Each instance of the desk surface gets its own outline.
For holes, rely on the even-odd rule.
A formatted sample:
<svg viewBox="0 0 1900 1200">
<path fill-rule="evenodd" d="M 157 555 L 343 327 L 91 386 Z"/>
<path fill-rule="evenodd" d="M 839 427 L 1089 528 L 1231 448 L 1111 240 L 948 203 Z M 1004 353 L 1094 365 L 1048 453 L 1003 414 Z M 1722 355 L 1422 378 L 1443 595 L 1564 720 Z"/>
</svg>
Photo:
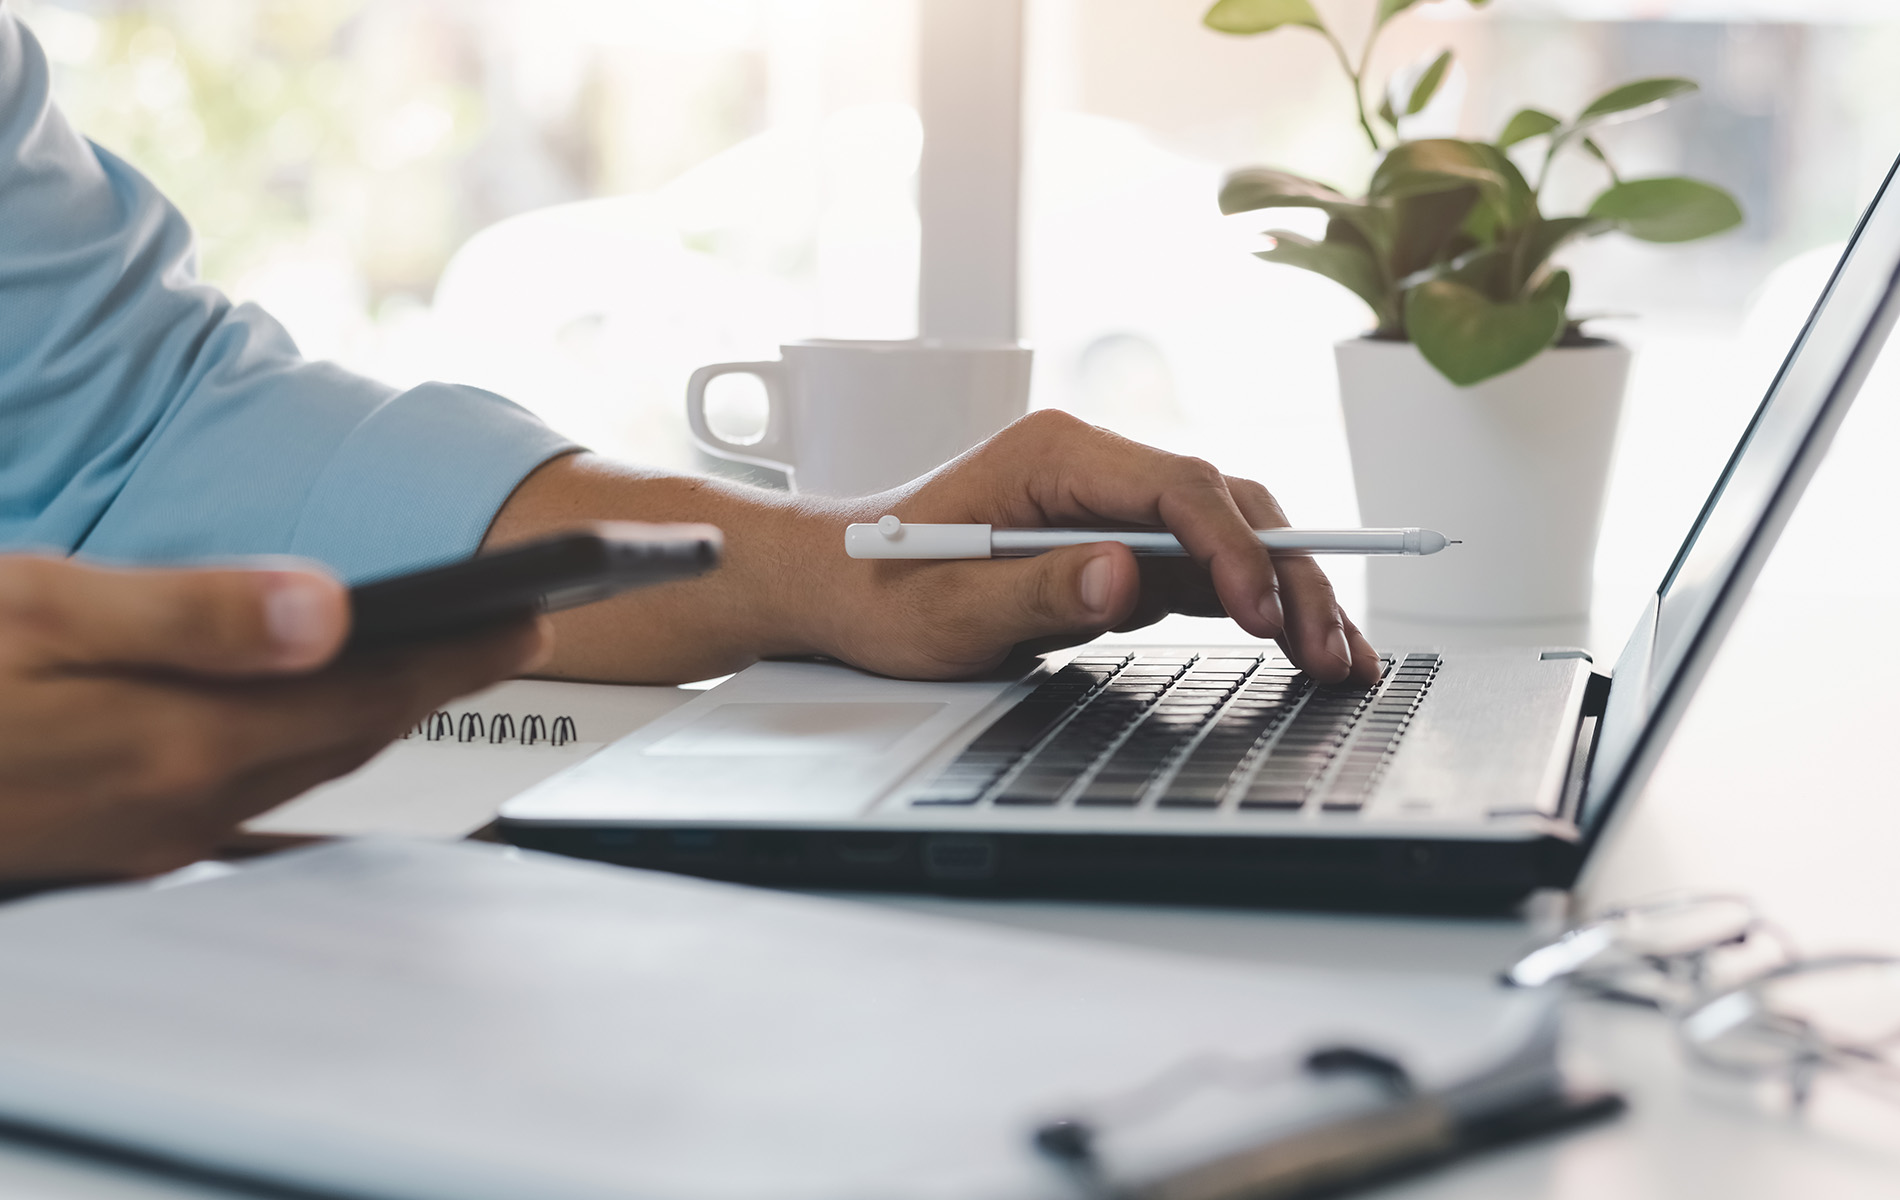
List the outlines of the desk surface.
<svg viewBox="0 0 1900 1200">
<path fill-rule="evenodd" d="M 1799 685 L 1785 664 L 1804 662 L 1817 644 L 1852 645 L 1832 631 L 1891 629 L 1900 602 L 1890 598 L 1763 593 L 1755 597 L 1619 844 L 1608 847 L 1596 903 L 1680 887 L 1733 889 L 1750 894 L 1807 949 L 1900 949 L 1900 875 L 1890 864 L 1900 848 L 1900 794 L 1886 750 L 1900 716 L 1900 697 L 1851 668 Z M 1569 1055 L 1578 1074 L 1625 1090 L 1633 1110 L 1616 1123 L 1492 1156 L 1372 1194 L 1409 1200 L 1505 1198 L 1660 1200 L 1711 1194 L 1743 1200 L 1806 1196 L 1843 1200 L 1900 1195 L 1900 1110 L 1825 1084 L 1809 1117 L 1798 1122 L 1768 1102 L 1684 1069 L 1664 1023 L 1647 1013 L 1580 1004 L 1569 1013 Z M 1517 922 L 1408 919 L 1090 904 L 964 902 L 919 897 L 868 901 L 1195 954 L 1257 961 L 1464 970 L 1487 975 L 1524 943 L 1527 931 Z M 167 1179 L 45 1148 L 0 1140 L 0 1193 L 21 1200 L 168 1200 L 252 1195 Z"/>
</svg>

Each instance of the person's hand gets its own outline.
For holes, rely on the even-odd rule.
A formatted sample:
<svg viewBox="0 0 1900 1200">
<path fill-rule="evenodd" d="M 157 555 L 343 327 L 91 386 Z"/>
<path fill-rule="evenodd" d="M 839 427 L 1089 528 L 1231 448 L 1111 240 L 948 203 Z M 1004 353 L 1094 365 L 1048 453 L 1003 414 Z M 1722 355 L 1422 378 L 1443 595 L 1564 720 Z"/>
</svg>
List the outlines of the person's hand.
<svg viewBox="0 0 1900 1200">
<path fill-rule="evenodd" d="M 560 650 L 546 667 L 551 675 L 612 681 L 681 682 L 737 671 L 762 657 L 822 654 L 898 677 L 957 678 L 989 671 L 1019 647 L 1044 649 L 1150 623 L 1169 612 L 1231 617 L 1252 635 L 1278 641 L 1292 661 L 1323 682 L 1371 685 L 1380 673 L 1378 656 L 1340 609 L 1327 579 L 1310 557 L 1270 557 L 1251 531 L 1288 524 L 1277 502 L 1260 484 L 1225 476 L 1205 462 L 1146 447 L 1055 411 L 1038 411 L 923 479 L 863 500 L 835 501 L 637 469 L 582 453 L 551 460 L 523 481 L 496 516 L 483 545 L 495 549 L 596 519 L 710 522 L 725 531 L 724 564 L 705 578 L 646 588 L 556 615 Z M 1164 526 L 1185 542 L 1190 560 L 1141 560 L 1118 543 L 1094 543 L 1026 559 L 975 561 L 852 560 L 843 553 L 844 526 L 889 514 L 922 523 L 984 523 L 1000 526 Z"/>
<path fill-rule="evenodd" d="M 0 556 L 0 879 L 49 880 L 150 874 L 193 861 L 248 817 L 359 765 L 445 700 L 530 668 L 546 656 L 550 636 L 543 620 L 424 647 L 337 658 L 349 625 L 344 587 L 319 572 L 297 570 L 109 570 L 51 558 Z"/>
<path fill-rule="evenodd" d="M 825 648 L 840 658 L 882 673 L 919 678 L 964 677 L 996 666 L 1018 644 L 1045 648 L 1151 623 L 1169 612 L 1230 617 L 1251 634 L 1276 640 L 1294 663 L 1322 682 L 1376 683 L 1380 669 L 1377 654 L 1339 607 L 1328 579 L 1309 556 L 1270 557 L 1251 530 L 1289 525 L 1277 501 L 1258 483 L 1223 475 L 1208 463 L 1147 447 L 1054 410 L 1042 410 L 1020 420 L 981 446 L 918 481 L 862 502 L 854 520 L 874 521 L 885 512 L 919 523 L 985 523 L 997 526 L 1164 526 L 1184 542 L 1191 560 L 1141 560 L 1117 543 L 1088 544 L 1024 559 L 973 561 L 842 560 L 829 601 L 836 616 Z M 841 560 L 842 531 L 832 519 L 830 537 Z"/>
</svg>

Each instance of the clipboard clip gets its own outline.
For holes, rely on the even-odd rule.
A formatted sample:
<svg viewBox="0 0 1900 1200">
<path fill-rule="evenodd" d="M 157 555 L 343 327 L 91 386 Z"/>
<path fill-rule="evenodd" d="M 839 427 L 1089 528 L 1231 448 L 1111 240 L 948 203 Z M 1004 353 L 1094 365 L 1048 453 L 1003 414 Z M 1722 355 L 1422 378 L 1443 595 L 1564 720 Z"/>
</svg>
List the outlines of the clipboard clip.
<svg viewBox="0 0 1900 1200">
<path fill-rule="evenodd" d="M 1292 1195 L 1322 1181 L 1314 1175 L 1333 1176 L 1319 1160 L 1329 1157 L 1327 1150 L 1347 1151 L 1355 1160 L 1413 1154 L 1440 1141 L 1450 1133 L 1450 1122 L 1437 1103 L 1419 1099 L 1412 1076 L 1397 1059 L 1356 1045 L 1338 1044 L 1316 1048 L 1299 1061 L 1296 1073 L 1285 1059 L 1243 1060 L 1211 1055 L 1192 1059 L 1102 1107 L 1094 1118 L 1074 1115 L 1047 1120 L 1035 1129 L 1032 1142 L 1039 1153 L 1063 1167 L 1088 1196 L 1102 1200 L 1132 1200 L 1165 1196 L 1172 1200 L 1217 1200 L 1225 1196 L 1259 1197 Z M 1264 1145 L 1164 1178 L 1126 1187 L 1111 1180 L 1100 1150 L 1101 1135 L 1110 1128 L 1156 1115 L 1204 1088 L 1221 1085 L 1244 1088 L 1287 1079 L 1298 1072 L 1317 1080 L 1353 1075 L 1371 1082 L 1390 1100 L 1390 1106 L 1353 1122 L 1365 1136 L 1330 1137 L 1301 1151 L 1299 1142 Z"/>
<path fill-rule="evenodd" d="M 1092 1116 L 1071 1115 L 1040 1123 L 1032 1135 L 1036 1152 L 1063 1170 L 1088 1200 L 1282 1200 L 1325 1195 L 1414 1172 L 1460 1156 L 1615 1116 L 1625 1108 L 1622 1098 L 1613 1092 L 1571 1089 L 1558 1085 L 1544 1095 L 1518 1097 L 1490 1111 L 1458 1112 L 1445 1096 L 1423 1092 L 1401 1062 L 1387 1055 L 1348 1043 L 1318 1047 L 1303 1057 L 1245 1060 L 1208 1054 L 1177 1065 L 1143 1086 L 1097 1107 Z M 1230 1150 L 1165 1174 L 1143 1178 L 1118 1178 L 1103 1154 L 1103 1134 L 1160 1114 L 1210 1086 L 1261 1087 L 1302 1077 L 1318 1082 L 1345 1076 L 1371 1082 L 1387 1101 L 1349 1115 Z"/>
</svg>

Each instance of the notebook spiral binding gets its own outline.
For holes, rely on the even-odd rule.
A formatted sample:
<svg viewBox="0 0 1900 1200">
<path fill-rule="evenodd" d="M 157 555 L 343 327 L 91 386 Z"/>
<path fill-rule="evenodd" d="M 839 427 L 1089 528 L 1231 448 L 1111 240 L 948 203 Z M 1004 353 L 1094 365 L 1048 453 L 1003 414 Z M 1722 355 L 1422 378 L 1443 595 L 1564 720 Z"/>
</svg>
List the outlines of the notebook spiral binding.
<svg viewBox="0 0 1900 1200">
<path fill-rule="evenodd" d="M 519 718 L 507 713 L 495 713 L 485 718 L 480 712 L 470 711 L 456 715 L 444 710 L 439 710 L 420 720 L 405 736 L 405 740 L 419 738 L 431 742 L 452 741 L 460 743 L 473 743 L 565 746 L 579 741 L 576 725 L 571 716 L 559 715 L 550 719 L 539 714 L 522 714 Z"/>
</svg>

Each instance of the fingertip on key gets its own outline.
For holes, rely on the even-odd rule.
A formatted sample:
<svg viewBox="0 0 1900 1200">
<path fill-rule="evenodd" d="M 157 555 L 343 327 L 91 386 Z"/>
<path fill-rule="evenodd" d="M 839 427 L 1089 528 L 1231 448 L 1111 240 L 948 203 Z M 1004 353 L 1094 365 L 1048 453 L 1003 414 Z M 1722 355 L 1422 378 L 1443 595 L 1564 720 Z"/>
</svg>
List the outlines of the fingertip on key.
<svg viewBox="0 0 1900 1200">
<path fill-rule="evenodd" d="M 1339 626 L 1332 626 L 1325 644 L 1325 652 L 1342 664 L 1345 671 L 1350 675 L 1353 665 L 1351 650 L 1343 628 Z"/>
<path fill-rule="evenodd" d="M 1264 594 L 1257 609 L 1260 618 L 1266 626 L 1263 635 L 1270 638 L 1280 636 L 1285 627 L 1285 617 L 1277 588 L 1269 587 Z"/>
</svg>

